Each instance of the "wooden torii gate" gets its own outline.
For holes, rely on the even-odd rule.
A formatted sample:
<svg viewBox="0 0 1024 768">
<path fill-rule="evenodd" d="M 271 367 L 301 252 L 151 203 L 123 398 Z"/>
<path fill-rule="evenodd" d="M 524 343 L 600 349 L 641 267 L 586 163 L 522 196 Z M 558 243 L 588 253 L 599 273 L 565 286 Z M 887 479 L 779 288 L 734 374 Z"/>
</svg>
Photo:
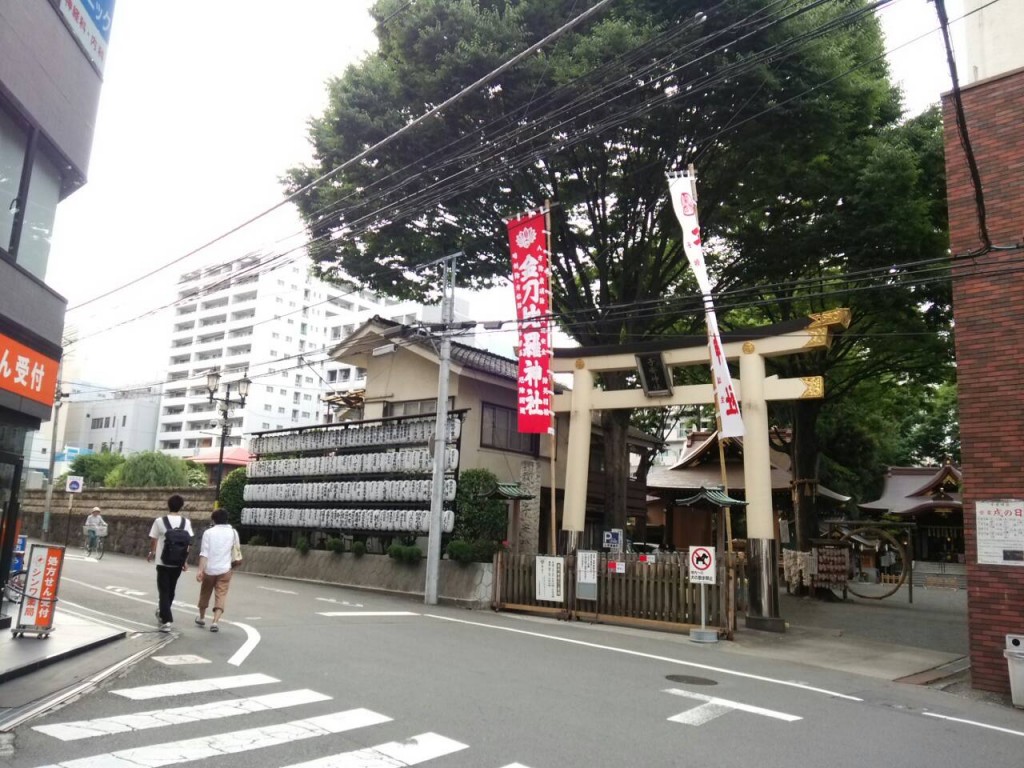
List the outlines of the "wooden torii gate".
<svg viewBox="0 0 1024 768">
<path fill-rule="evenodd" d="M 786 379 L 765 375 L 765 359 L 821 349 L 829 345 L 833 330 L 849 327 L 849 309 L 836 309 L 785 323 L 723 334 L 723 351 L 728 360 L 739 360 L 739 379 L 732 382 L 741 406 L 744 428 L 744 476 L 746 497 L 749 604 L 746 622 L 747 627 L 783 632 L 786 624 L 779 616 L 778 585 L 778 561 L 775 544 L 769 452 L 767 401 L 821 398 L 825 393 L 821 376 Z M 654 398 L 641 389 L 606 391 L 598 388 L 596 377 L 605 372 L 638 372 L 639 357 L 658 353 L 669 372 L 673 368 L 709 364 L 707 341 L 703 336 L 689 338 L 604 347 L 555 349 L 552 364 L 553 372 L 573 375 L 572 391 L 554 396 L 554 411 L 570 413 L 562 530 L 580 534 L 584 529 L 592 415 L 594 411 L 706 404 L 715 403 L 712 384 L 672 386 L 670 373 L 666 394 Z"/>
</svg>

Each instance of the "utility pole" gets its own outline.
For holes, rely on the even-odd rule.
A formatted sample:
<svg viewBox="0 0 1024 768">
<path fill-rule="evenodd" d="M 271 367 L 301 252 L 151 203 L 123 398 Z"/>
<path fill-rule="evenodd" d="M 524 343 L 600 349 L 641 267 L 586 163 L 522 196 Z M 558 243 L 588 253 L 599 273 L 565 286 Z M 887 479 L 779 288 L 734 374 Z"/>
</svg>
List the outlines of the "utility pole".
<svg viewBox="0 0 1024 768">
<path fill-rule="evenodd" d="M 48 481 L 46 492 L 44 515 L 42 525 L 42 535 L 45 540 L 50 531 L 50 521 L 52 510 L 52 500 L 54 484 L 55 462 L 59 416 L 63 396 L 66 394 L 62 392 L 62 363 L 58 369 L 53 416 L 51 427 L 51 440 L 49 458 Z"/>
<path fill-rule="evenodd" d="M 433 472 L 427 555 L 425 594 L 425 605 L 436 605 L 438 601 L 438 587 L 443 504 L 444 500 L 445 454 L 447 426 L 447 409 L 451 347 L 451 331 L 454 319 L 454 299 L 456 259 L 463 254 L 459 252 L 443 258 L 441 339 L 439 355 L 439 372 L 435 427 L 433 439 Z"/>
</svg>

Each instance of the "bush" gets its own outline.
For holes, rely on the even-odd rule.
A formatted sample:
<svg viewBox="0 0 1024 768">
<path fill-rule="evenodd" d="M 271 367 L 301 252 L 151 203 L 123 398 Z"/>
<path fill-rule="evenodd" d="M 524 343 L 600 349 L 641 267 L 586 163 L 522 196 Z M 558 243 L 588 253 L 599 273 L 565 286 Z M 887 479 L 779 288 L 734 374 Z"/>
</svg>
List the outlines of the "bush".
<svg viewBox="0 0 1024 768">
<path fill-rule="evenodd" d="M 250 537 L 247 543 L 251 545 L 260 546 L 265 546 L 267 543 L 267 539 L 261 535 L 257 534 Z"/>
<path fill-rule="evenodd" d="M 415 563 L 422 559 L 423 554 L 421 548 L 415 545 L 397 544 L 392 544 L 388 549 L 388 556 L 400 562 Z"/>
<path fill-rule="evenodd" d="M 209 485 L 209 480 L 207 470 L 202 465 L 190 460 L 186 460 L 186 465 L 189 487 L 205 487 Z"/>
<path fill-rule="evenodd" d="M 305 537 L 301 537 L 297 539 L 295 545 L 295 549 L 302 555 L 306 555 L 310 549 L 310 545 L 309 540 Z"/>
<path fill-rule="evenodd" d="M 353 542 L 352 547 L 352 552 L 355 557 L 361 557 L 366 554 L 367 548 L 365 542 L 357 540 Z"/>
<path fill-rule="evenodd" d="M 133 454 L 106 476 L 105 483 L 108 487 L 120 487 L 141 488 L 146 487 L 181 488 L 188 485 L 188 469 L 184 460 L 158 452 L 149 451 Z"/>
<path fill-rule="evenodd" d="M 464 564 L 475 562 L 490 562 L 500 545 L 490 541 L 469 541 L 457 539 L 450 542 L 446 549 L 449 559 Z"/>
<path fill-rule="evenodd" d="M 339 554 L 344 553 L 344 538 L 332 537 L 327 540 L 326 545 L 326 549 L 334 553 Z"/>
<path fill-rule="evenodd" d="M 117 467 L 124 463 L 125 458 L 122 454 L 106 452 L 79 455 L 71 464 L 69 475 L 82 476 L 86 488 L 93 488 L 103 486 L 106 481 L 106 477 Z"/>
<path fill-rule="evenodd" d="M 231 471 L 223 480 L 218 501 L 220 506 L 228 511 L 229 521 L 233 526 L 241 526 L 241 513 L 244 506 L 244 490 L 247 480 L 246 468 L 242 467 Z"/>
</svg>

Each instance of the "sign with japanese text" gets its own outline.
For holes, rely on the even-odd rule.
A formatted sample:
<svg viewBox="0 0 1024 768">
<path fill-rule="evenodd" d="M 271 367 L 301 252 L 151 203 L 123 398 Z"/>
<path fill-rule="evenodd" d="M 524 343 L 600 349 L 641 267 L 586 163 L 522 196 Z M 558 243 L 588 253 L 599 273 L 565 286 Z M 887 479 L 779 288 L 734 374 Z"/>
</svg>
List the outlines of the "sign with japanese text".
<svg viewBox="0 0 1024 768">
<path fill-rule="evenodd" d="M 52 407 L 56 391 L 57 374 L 59 363 L 35 350 L 20 343 L 0 333 L 0 388 L 12 393 Z"/>
<path fill-rule="evenodd" d="M 975 504 L 977 548 L 977 564 L 986 564 L 1024 566 L 1024 499 L 1002 499 L 1000 500 L 978 500 Z"/>
<path fill-rule="evenodd" d="M 706 584 L 716 584 L 716 566 L 715 549 L 705 546 L 689 546 L 689 579 L 691 583 Z"/>
<path fill-rule="evenodd" d="M 565 562 L 563 557 L 536 556 L 536 599 L 540 601 L 557 602 L 564 602 L 564 578 Z"/>
<path fill-rule="evenodd" d="M 60 13 L 88 57 L 102 73 L 105 65 L 110 36 L 115 0 L 55 0 Z"/>
<path fill-rule="evenodd" d="M 577 565 L 576 598 L 583 600 L 597 600 L 598 573 L 599 561 L 598 552 L 591 550 L 577 550 Z"/>
<path fill-rule="evenodd" d="M 623 548 L 623 529 L 612 529 L 603 532 L 603 547 L 604 547 L 613 551 L 621 551 Z"/>
<path fill-rule="evenodd" d="M 518 430 L 523 433 L 551 433 L 553 428 L 553 408 L 550 366 L 551 350 L 551 314 L 550 259 L 544 212 L 537 212 L 507 222 L 512 262 L 512 275 L 518 325 Z"/>
<path fill-rule="evenodd" d="M 716 406 L 720 421 L 721 437 L 738 437 L 744 434 L 743 422 L 727 362 L 724 355 L 705 262 L 700 234 L 695 197 L 695 177 L 680 175 L 669 175 L 670 198 L 682 229 L 684 249 L 703 297 L 706 316 L 711 371 L 716 398 Z"/>
<path fill-rule="evenodd" d="M 27 562 L 27 575 L 25 585 L 25 593 L 19 606 L 16 627 L 17 631 L 46 632 L 52 629 L 59 585 L 64 556 L 64 547 L 47 545 L 32 544 Z"/>
</svg>

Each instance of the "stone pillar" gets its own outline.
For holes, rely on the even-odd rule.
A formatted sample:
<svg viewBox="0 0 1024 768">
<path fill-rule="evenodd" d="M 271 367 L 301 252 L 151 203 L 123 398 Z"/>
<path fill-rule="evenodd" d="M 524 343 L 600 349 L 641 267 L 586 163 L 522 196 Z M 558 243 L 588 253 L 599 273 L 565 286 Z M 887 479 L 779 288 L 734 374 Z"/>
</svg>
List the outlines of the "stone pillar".
<svg viewBox="0 0 1024 768">
<path fill-rule="evenodd" d="M 520 508 L 518 552 L 528 554 L 539 554 L 539 543 L 541 478 L 539 462 L 531 460 L 526 460 L 521 463 L 519 484 L 521 489 L 534 497 L 519 501 Z"/>
<path fill-rule="evenodd" d="M 778 581 L 778 566 L 775 542 L 770 462 L 768 418 L 764 387 L 765 379 L 764 359 L 758 354 L 754 342 L 745 342 L 740 359 L 740 379 L 742 383 L 742 411 L 744 427 L 743 447 L 747 529 L 748 540 L 747 546 L 749 587 L 746 625 L 751 628 L 785 632 L 785 623 L 779 616 Z"/>
</svg>

